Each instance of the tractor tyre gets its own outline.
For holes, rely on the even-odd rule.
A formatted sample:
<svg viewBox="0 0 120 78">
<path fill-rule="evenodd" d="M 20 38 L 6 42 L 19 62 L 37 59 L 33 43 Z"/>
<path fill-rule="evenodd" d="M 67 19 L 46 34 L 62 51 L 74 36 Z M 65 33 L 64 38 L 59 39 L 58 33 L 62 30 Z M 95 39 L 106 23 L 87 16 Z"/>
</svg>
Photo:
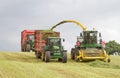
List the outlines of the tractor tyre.
<svg viewBox="0 0 120 78">
<path fill-rule="evenodd" d="M 51 52 L 47 51 L 45 53 L 45 62 L 50 62 L 50 53 Z"/>
<path fill-rule="evenodd" d="M 21 52 L 24 52 L 24 46 L 25 45 L 21 46 Z"/>
<path fill-rule="evenodd" d="M 77 49 L 75 49 L 75 59 L 77 63 L 79 60 L 80 59 L 76 57 L 79 56 L 79 50 Z"/>
<path fill-rule="evenodd" d="M 42 61 L 45 61 L 45 53 L 42 53 Z"/>
<path fill-rule="evenodd" d="M 64 63 L 68 62 L 67 61 L 67 52 L 63 52 L 62 61 Z"/>
<path fill-rule="evenodd" d="M 26 51 L 29 52 L 30 52 L 30 44 L 26 44 Z"/>
<path fill-rule="evenodd" d="M 41 53 L 40 52 L 36 52 L 36 58 L 41 59 Z"/>
<path fill-rule="evenodd" d="M 25 43 L 22 47 L 22 52 L 25 52 L 26 48 Z"/>
<path fill-rule="evenodd" d="M 71 53 L 71 59 L 74 60 L 75 58 L 75 52 L 74 48 L 72 48 Z"/>
<path fill-rule="evenodd" d="M 24 52 L 24 50 L 22 46 L 21 52 Z"/>
<path fill-rule="evenodd" d="M 62 58 L 58 58 L 58 61 L 61 62 L 62 60 Z"/>
</svg>

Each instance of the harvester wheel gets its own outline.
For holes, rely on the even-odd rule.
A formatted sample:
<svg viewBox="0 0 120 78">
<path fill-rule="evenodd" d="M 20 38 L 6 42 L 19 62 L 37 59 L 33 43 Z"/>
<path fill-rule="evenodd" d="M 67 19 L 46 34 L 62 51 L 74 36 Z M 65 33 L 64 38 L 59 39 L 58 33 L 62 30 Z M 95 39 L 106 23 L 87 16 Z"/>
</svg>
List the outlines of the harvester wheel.
<svg viewBox="0 0 120 78">
<path fill-rule="evenodd" d="M 108 64 L 110 62 L 112 61 L 109 59 L 107 59 Z"/>
<path fill-rule="evenodd" d="M 64 63 L 68 62 L 67 61 L 67 52 L 63 52 L 62 61 Z"/>
<path fill-rule="evenodd" d="M 46 52 L 45 53 L 45 62 L 50 62 L 50 52 L 48 51 Z"/>
<path fill-rule="evenodd" d="M 79 58 L 76 57 L 79 55 L 75 54 L 75 61 L 78 62 L 79 62 Z"/>
<path fill-rule="evenodd" d="M 79 62 L 79 60 L 80 59 L 76 58 L 76 62 Z"/>
<path fill-rule="evenodd" d="M 75 59 L 77 63 L 79 60 L 80 59 L 76 57 L 79 56 L 79 50 L 77 49 L 75 49 Z"/>
<path fill-rule="evenodd" d="M 71 59 L 74 60 L 75 58 L 75 52 L 74 48 L 72 48 L 71 53 Z"/>
</svg>

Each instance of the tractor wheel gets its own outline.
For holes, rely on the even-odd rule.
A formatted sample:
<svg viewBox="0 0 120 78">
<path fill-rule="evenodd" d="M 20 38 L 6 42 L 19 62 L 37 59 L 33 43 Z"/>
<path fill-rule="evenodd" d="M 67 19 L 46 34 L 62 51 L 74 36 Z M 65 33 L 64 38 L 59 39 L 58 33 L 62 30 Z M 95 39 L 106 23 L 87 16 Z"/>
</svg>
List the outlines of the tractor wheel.
<svg viewBox="0 0 120 78">
<path fill-rule="evenodd" d="M 74 48 L 72 48 L 71 53 L 71 59 L 74 60 L 75 58 L 75 52 Z"/>
<path fill-rule="evenodd" d="M 36 58 L 41 59 L 41 53 L 40 52 L 36 52 Z"/>
<path fill-rule="evenodd" d="M 24 52 L 24 49 L 22 47 L 21 52 Z"/>
<path fill-rule="evenodd" d="M 45 53 L 42 53 L 42 61 L 45 61 Z"/>
<path fill-rule="evenodd" d="M 62 61 L 64 63 L 68 62 L 67 61 L 67 52 L 63 52 Z"/>
<path fill-rule="evenodd" d="M 48 51 L 46 52 L 45 53 L 45 62 L 50 62 L 50 52 Z"/>
<path fill-rule="evenodd" d="M 107 59 L 107 62 L 110 63 L 112 61 L 109 59 Z"/>
<path fill-rule="evenodd" d="M 77 63 L 79 60 L 80 59 L 76 57 L 79 56 L 79 50 L 77 49 L 75 49 L 75 59 Z"/>
<path fill-rule="evenodd" d="M 29 52 L 30 52 L 30 44 L 26 44 L 26 51 Z"/>
<path fill-rule="evenodd" d="M 21 52 L 24 52 L 24 46 L 21 46 Z"/>
<path fill-rule="evenodd" d="M 58 58 L 58 61 L 61 62 L 62 60 L 62 58 Z"/>
<path fill-rule="evenodd" d="M 26 50 L 26 48 L 25 43 L 22 47 L 22 52 L 25 52 Z"/>
</svg>

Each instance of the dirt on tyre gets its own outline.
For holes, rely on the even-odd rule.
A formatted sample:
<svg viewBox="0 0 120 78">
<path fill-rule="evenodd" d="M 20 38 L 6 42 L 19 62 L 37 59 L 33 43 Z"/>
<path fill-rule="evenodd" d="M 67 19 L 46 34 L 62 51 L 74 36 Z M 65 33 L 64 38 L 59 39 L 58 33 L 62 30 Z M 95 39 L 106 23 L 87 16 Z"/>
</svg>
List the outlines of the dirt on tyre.
<svg viewBox="0 0 120 78">
<path fill-rule="evenodd" d="M 62 61 L 63 63 L 67 63 L 67 52 L 63 52 Z"/>
<path fill-rule="evenodd" d="M 50 62 L 50 51 L 46 51 L 45 54 L 45 62 Z"/>
</svg>

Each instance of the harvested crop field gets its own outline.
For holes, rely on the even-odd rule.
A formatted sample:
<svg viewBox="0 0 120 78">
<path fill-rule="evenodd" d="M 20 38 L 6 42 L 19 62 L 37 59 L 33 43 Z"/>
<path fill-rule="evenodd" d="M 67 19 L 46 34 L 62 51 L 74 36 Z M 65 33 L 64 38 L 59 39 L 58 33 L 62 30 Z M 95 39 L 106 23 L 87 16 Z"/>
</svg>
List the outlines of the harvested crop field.
<svg viewBox="0 0 120 78">
<path fill-rule="evenodd" d="M 107 63 L 102 61 L 96 60 L 98 61 L 84 62 L 76 62 L 72 60 L 71 61 L 68 53 L 68 62 L 66 63 L 62 63 L 57 61 L 57 59 L 55 60 L 51 60 L 51 62 L 49 63 L 42 62 L 41 59 L 36 59 L 34 53 L 32 52 L 0 52 L 0 78 L 120 78 L 120 56 L 111 56 L 112 61 L 110 62 L 112 63 Z"/>
</svg>

